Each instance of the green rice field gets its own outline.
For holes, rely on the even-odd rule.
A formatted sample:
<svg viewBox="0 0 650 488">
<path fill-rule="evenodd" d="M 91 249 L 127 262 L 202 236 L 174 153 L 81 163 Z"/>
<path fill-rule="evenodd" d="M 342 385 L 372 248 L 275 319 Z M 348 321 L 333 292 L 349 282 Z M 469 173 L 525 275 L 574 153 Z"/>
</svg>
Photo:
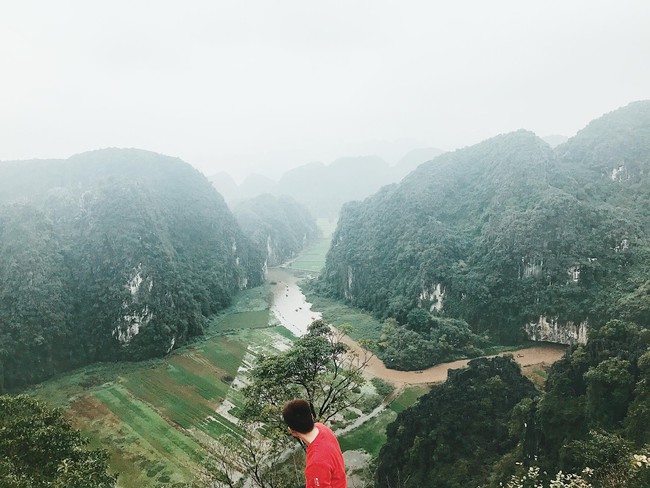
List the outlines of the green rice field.
<svg viewBox="0 0 650 488">
<path fill-rule="evenodd" d="M 231 333 L 247 329 L 252 329 L 268 327 L 269 321 L 270 306 L 272 299 L 272 291 L 269 284 L 264 284 L 258 287 L 241 291 L 233 302 L 233 304 L 220 313 L 214 316 L 209 322 L 207 334 L 216 334 Z"/>
<path fill-rule="evenodd" d="M 228 332 L 234 332 L 239 330 L 261 328 L 268 327 L 269 321 L 269 309 L 265 310 L 238 312 L 220 315 L 213 319 L 210 328 L 211 332 L 219 333 Z"/>
<path fill-rule="evenodd" d="M 33 392 L 52 403 L 51 391 L 59 389 L 71 393 L 71 397 L 59 396 L 60 406 L 67 406 L 69 416 L 74 424 L 90 437 L 92 445 L 107 449 L 111 456 L 111 468 L 120 475 L 117 486 L 126 487 L 156 486 L 169 483 L 189 483 L 193 481 L 208 450 L 208 443 L 226 434 L 239 435 L 242 430 L 235 423 L 215 411 L 225 398 L 236 406 L 241 406 L 240 396 L 230 387 L 250 343 L 269 343 L 267 335 L 253 330 L 244 337 L 218 336 L 162 360 L 152 361 L 121 371 L 118 366 L 113 378 L 105 371 L 101 378 L 110 380 L 102 385 L 92 386 L 83 392 L 79 392 L 79 378 L 85 376 L 81 371 L 69 376 L 69 385 L 65 376 L 37 389 Z"/>
<path fill-rule="evenodd" d="M 421 396 L 430 391 L 430 386 L 424 385 L 415 385 L 405 389 L 397 398 L 396 398 L 390 403 L 389 408 L 396 413 L 400 413 L 407 408 L 415 404 Z"/>
<path fill-rule="evenodd" d="M 318 274 L 324 268 L 326 255 L 330 246 L 332 235 L 336 227 L 336 220 L 318 219 L 318 225 L 323 236 L 310 245 L 295 259 L 287 265 L 288 268 L 314 274 Z"/>
<path fill-rule="evenodd" d="M 370 314 L 360 309 L 349 306 L 341 302 L 315 294 L 308 290 L 304 290 L 307 299 L 312 305 L 313 309 L 322 313 L 323 319 L 337 327 L 345 325 L 350 327 L 349 336 L 358 341 L 365 340 L 378 341 L 381 334 L 382 323 Z"/>
<path fill-rule="evenodd" d="M 163 359 L 125 366 L 120 363 L 90 367 L 50 381 L 34 389 L 33 393 L 52 404 L 66 408 L 70 420 L 89 437 L 92 446 L 107 449 L 111 457 L 111 469 L 119 474 L 118 486 L 128 488 L 168 485 L 193 482 L 200 471 L 203 459 L 209 451 L 209 444 L 226 434 L 238 436 L 242 431 L 232 418 L 227 418 L 216 411 L 226 398 L 238 410 L 242 405 L 241 394 L 230 387 L 251 346 L 272 350 L 275 340 L 287 341 L 278 333 L 283 327 L 242 330 L 238 335 L 217 335 L 195 346 L 183 348 L 180 352 Z"/>
<path fill-rule="evenodd" d="M 374 458 L 378 457 L 379 451 L 386 441 L 386 428 L 388 424 L 395 420 L 398 414 L 387 408 L 378 415 L 351 432 L 343 435 L 339 437 L 339 441 L 342 451 L 351 450 L 363 450 L 367 452 Z"/>
</svg>

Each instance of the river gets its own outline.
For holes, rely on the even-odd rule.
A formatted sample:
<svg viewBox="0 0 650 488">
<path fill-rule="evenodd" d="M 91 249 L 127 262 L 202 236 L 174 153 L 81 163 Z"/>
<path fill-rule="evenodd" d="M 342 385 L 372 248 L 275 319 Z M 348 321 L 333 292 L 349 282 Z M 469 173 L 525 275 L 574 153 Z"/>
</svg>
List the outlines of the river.
<svg viewBox="0 0 650 488">
<path fill-rule="evenodd" d="M 269 268 L 267 280 L 272 283 L 273 295 L 273 303 L 271 309 L 273 323 L 284 326 L 297 336 L 301 336 L 306 333 L 308 325 L 314 320 L 322 318 L 321 312 L 311 311 L 312 304 L 306 301 L 306 297 L 299 288 L 299 280 L 289 269 L 281 268 Z M 386 368 L 382 361 L 377 356 L 371 357 L 365 370 L 365 374 L 370 377 L 378 377 L 399 387 L 408 385 L 436 383 L 446 381 L 448 370 L 466 367 L 469 360 L 462 360 L 439 364 L 421 371 L 399 371 Z M 516 362 L 523 366 L 529 366 L 535 364 L 551 364 L 561 358 L 567 346 L 544 343 L 536 346 L 505 353 L 513 355 Z M 358 343 L 348 336 L 343 336 L 342 341 L 362 357 L 365 351 Z"/>
<path fill-rule="evenodd" d="M 322 318 L 322 314 L 311 310 L 311 304 L 307 302 L 305 296 L 300 289 L 298 285 L 299 280 L 292 271 L 281 267 L 269 268 L 267 275 L 267 282 L 272 283 L 273 297 L 273 302 L 271 307 L 272 323 L 282 325 L 293 333 L 294 335 L 299 336 L 306 334 L 309 324 L 315 320 Z"/>
</svg>

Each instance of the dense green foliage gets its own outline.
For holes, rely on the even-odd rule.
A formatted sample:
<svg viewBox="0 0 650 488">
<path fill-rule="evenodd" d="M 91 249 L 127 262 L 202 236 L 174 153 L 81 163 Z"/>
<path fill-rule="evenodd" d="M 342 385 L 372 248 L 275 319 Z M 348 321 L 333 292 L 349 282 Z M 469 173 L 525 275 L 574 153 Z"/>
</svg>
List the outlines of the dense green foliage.
<svg viewBox="0 0 650 488">
<path fill-rule="evenodd" d="M 112 488 L 115 484 L 115 478 L 107 472 L 108 454 L 102 450 L 87 450 L 87 442 L 65 419 L 59 410 L 54 410 L 26 395 L 12 396 L 0 396 L 0 477 L 0 485 L 5 488 L 34 488 L 46 486 L 56 488 Z"/>
<path fill-rule="evenodd" d="M 395 319 L 390 318 L 385 321 L 378 347 L 378 354 L 388 368 L 402 370 L 410 370 L 423 369 L 442 362 L 450 361 L 464 357 L 475 357 L 484 354 L 480 347 L 486 340 L 473 333 L 466 322 L 461 320 L 441 317 L 435 317 L 421 309 L 417 308 L 409 312 L 406 327 L 400 326 Z"/>
<path fill-rule="evenodd" d="M 511 412 L 520 401 L 535 397 L 536 391 L 532 383 L 521 375 L 518 365 L 510 358 L 497 357 L 492 359 L 477 359 L 470 361 L 468 369 L 450 371 L 448 381 L 421 397 L 416 405 L 400 413 L 394 423 L 390 424 L 387 430 L 388 440 L 379 455 L 377 474 L 377 487 L 435 487 L 464 488 L 470 486 L 479 486 L 488 476 L 492 465 L 517 444 L 517 440 L 509 432 L 509 421 Z"/>
<path fill-rule="evenodd" d="M 319 287 L 324 292 L 371 311 L 383 318 L 392 317 L 407 328 L 409 312 L 420 307 L 437 315 L 465 320 L 475 334 L 487 333 L 498 342 L 516 342 L 523 338 L 522 327 L 544 316 L 563 324 L 586 322 L 595 328 L 620 315 L 636 320 L 650 317 L 648 270 L 650 211 L 650 102 L 637 102 L 595 121 L 570 140 L 554 150 L 534 134 L 524 131 L 498 136 L 477 145 L 440 156 L 418 167 L 398 185 L 386 187 L 365 201 L 344 205 Z"/>
<path fill-rule="evenodd" d="M 110 149 L 81 154 L 67 160 L 0 162 L 0 391 L 43 379 L 57 372 L 97 360 L 136 359 L 161 355 L 203 331 L 205 317 L 227 306 L 234 291 L 262 282 L 263 257 L 242 233 L 223 200 L 202 175 L 181 160 L 143 151 Z"/>
<path fill-rule="evenodd" d="M 593 331 L 587 344 L 576 348 L 564 358 L 553 365 L 547 381 L 545 394 L 540 400 L 529 404 L 529 419 L 524 438 L 524 458 L 528 461 L 537 460 L 541 467 L 549 470 L 555 467 L 568 471 L 576 472 L 587 466 L 595 469 L 607 464 L 606 460 L 590 459 L 586 456 L 592 451 L 604 455 L 605 447 L 594 448 L 602 441 L 624 443 L 617 451 L 624 451 L 650 444 L 650 426 L 648 422 L 650 407 L 650 331 L 630 323 L 613 320 L 597 331 Z M 621 436 L 620 440 L 611 436 Z"/>
<path fill-rule="evenodd" d="M 264 194 L 250 200 L 243 201 L 234 208 L 233 212 L 241 228 L 254 244 L 266 254 L 266 265 L 271 266 L 277 266 L 296 256 L 306 245 L 314 241 L 319 235 L 319 230 L 315 221 L 304 206 L 287 197 L 275 197 L 268 194 Z"/>
<path fill-rule="evenodd" d="M 650 452 L 650 430 L 648 423 L 650 408 L 650 331 L 628 322 L 612 320 L 598 330 L 592 331 L 587 344 L 573 347 L 563 359 L 554 364 L 549 374 L 544 394 L 530 402 L 521 405 L 515 419 L 520 440 L 518 447 L 505 457 L 493 473 L 491 486 L 495 487 L 510 474 L 520 470 L 515 461 L 523 462 L 523 466 L 539 466 L 543 473 L 583 473 L 586 468 L 589 473 L 586 477 L 593 487 L 609 487 L 646 488 L 650 482 L 650 469 L 632 469 L 633 454 Z"/>
<path fill-rule="evenodd" d="M 613 320 L 591 333 L 587 344 L 574 347 L 551 368 L 544 392 L 538 395 L 520 374 L 515 363 L 504 358 L 472 360 L 469 369 L 452 372 L 446 384 L 434 388 L 413 407 L 402 412 L 388 430 L 388 441 L 379 456 L 378 486 L 443 486 L 448 487 L 481 486 L 497 488 L 517 474 L 522 481 L 528 468 L 541 469 L 534 478 L 541 484 L 512 484 L 512 486 L 546 486 L 558 471 L 584 476 L 593 487 L 646 487 L 650 481 L 650 469 L 631 469 L 634 453 L 650 453 L 650 331 L 628 322 Z"/>
</svg>

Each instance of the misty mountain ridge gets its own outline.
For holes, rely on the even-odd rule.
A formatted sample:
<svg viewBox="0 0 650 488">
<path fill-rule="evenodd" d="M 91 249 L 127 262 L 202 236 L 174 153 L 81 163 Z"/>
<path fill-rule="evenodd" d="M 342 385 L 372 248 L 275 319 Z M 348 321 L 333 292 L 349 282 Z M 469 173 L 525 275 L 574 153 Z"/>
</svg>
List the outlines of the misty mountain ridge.
<svg viewBox="0 0 650 488">
<path fill-rule="evenodd" d="M 525 130 L 497 136 L 476 145 L 441 155 L 417 168 L 396 185 L 388 186 L 364 201 L 344 205 L 322 277 L 322 289 L 336 297 L 385 317 L 394 317 L 402 326 L 413 327 L 408 316 L 413 310 L 424 309 L 433 317 L 446 317 L 465 321 L 475 333 L 487 333 L 498 341 L 519 341 L 526 337 L 567 343 L 586 341 L 587 329 L 600 326 L 609 318 L 622 316 L 630 319 L 649 315 L 645 302 L 628 305 L 643 294 L 650 229 L 650 101 L 636 102 L 593 121 L 570 140 L 553 149 L 533 133 Z"/>
<path fill-rule="evenodd" d="M 542 136 L 541 139 L 543 140 L 553 148 L 557 147 L 557 146 L 566 142 L 570 138 L 567 136 L 555 134 L 551 134 L 553 135 Z"/>
<path fill-rule="evenodd" d="M 397 162 L 396 166 L 391 166 L 384 160 L 377 156 L 342 157 L 327 165 L 321 162 L 311 162 L 286 171 L 277 182 L 267 177 L 256 174 L 249 175 L 237 188 L 233 188 L 234 181 L 226 172 L 221 172 L 208 178 L 223 195 L 229 205 L 234 206 L 239 202 L 265 193 L 289 196 L 307 207 L 315 217 L 335 218 L 344 202 L 364 199 L 385 185 L 399 181 L 416 167 L 442 153 L 438 148 L 420 148 L 410 152 Z"/>
</svg>

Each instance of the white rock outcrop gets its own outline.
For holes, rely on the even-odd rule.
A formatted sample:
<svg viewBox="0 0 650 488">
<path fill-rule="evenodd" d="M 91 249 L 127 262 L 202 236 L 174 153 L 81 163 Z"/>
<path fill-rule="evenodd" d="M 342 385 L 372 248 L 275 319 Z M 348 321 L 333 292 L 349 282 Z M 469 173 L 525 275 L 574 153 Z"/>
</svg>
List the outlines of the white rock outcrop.
<svg viewBox="0 0 650 488">
<path fill-rule="evenodd" d="M 347 300 L 348 298 L 348 300 L 353 298 L 352 290 L 353 280 L 353 270 L 351 266 L 348 266 L 347 275 L 347 285 L 344 291 L 344 295 Z"/>
<path fill-rule="evenodd" d="M 112 333 L 113 337 L 117 337 L 118 341 L 123 345 L 128 344 L 139 332 L 141 327 L 146 326 L 153 318 L 153 314 L 147 305 L 139 312 L 128 313 L 122 316 L 122 323 L 115 328 Z"/>
<path fill-rule="evenodd" d="M 443 305 L 445 294 L 445 289 L 443 288 L 441 282 L 433 285 L 429 288 L 423 288 L 419 296 L 419 305 L 421 306 L 427 303 L 430 303 L 429 311 L 432 312 L 434 311 L 439 312 L 443 309 Z"/>
<path fill-rule="evenodd" d="M 569 345 L 574 344 L 586 344 L 587 340 L 588 327 L 588 323 L 585 321 L 575 324 L 571 322 L 560 324 L 557 318 L 548 318 L 544 316 L 540 316 L 538 321 L 525 324 L 524 329 L 529 339 L 535 341 L 543 341 Z"/>
</svg>

